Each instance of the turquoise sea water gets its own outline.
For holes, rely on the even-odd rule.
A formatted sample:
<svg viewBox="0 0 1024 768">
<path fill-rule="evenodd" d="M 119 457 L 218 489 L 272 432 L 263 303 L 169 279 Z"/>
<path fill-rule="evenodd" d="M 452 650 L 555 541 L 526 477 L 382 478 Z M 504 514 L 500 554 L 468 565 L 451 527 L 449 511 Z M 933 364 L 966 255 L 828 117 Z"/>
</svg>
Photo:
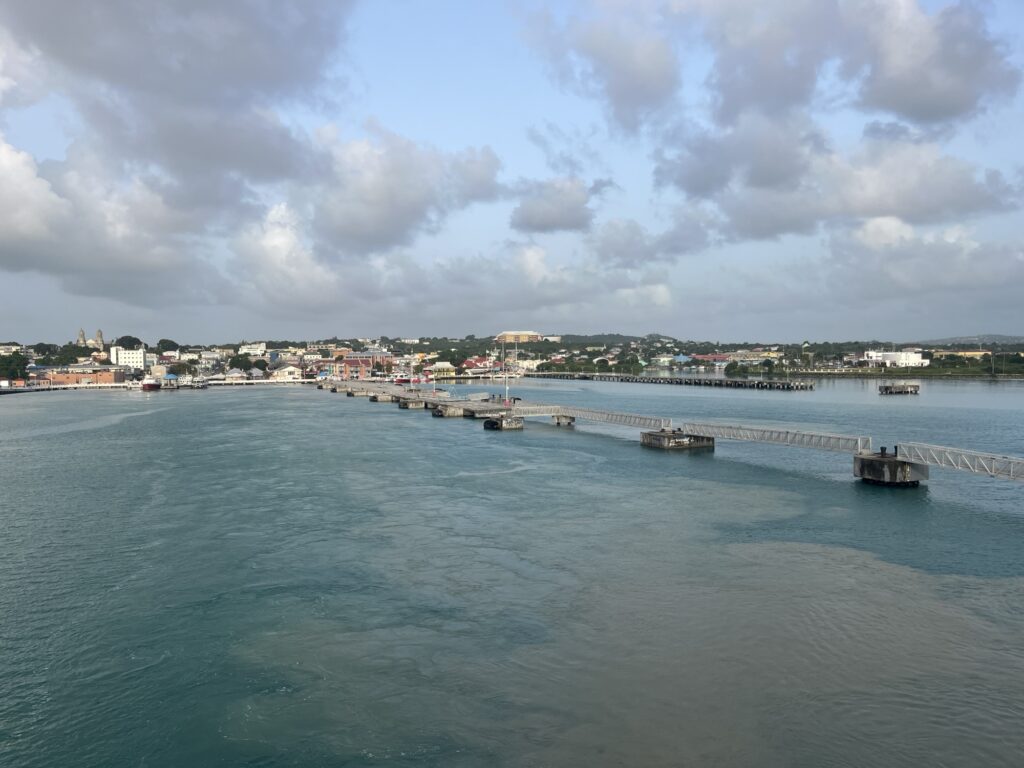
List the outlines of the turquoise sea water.
<svg viewBox="0 0 1024 768">
<path fill-rule="evenodd" d="M 0 397 L 0 766 L 155 766 L 1020 766 L 1024 746 L 1024 485 L 934 469 L 930 483 L 915 490 L 876 489 L 854 481 L 848 455 L 721 441 L 713 454 L 677 455 L 640 448 L 635 431 L 593 426 L 559 429 L 539 421 L 519 433 L 486 433 L 478 421 L 443 419 L 302 387 L 171 393 L 51 393 Z M 689 419 L 781 424 L 871 436 L 878 446 L 909 439 L 1024 456 L 1024 385 L 926 382 L 919 397 L 878 397 L 873 382 L 822 382 L 814 393 L 748 392 L 586 382 L 516 383 L 515 394 L 534 399 Z"/>
</svg>

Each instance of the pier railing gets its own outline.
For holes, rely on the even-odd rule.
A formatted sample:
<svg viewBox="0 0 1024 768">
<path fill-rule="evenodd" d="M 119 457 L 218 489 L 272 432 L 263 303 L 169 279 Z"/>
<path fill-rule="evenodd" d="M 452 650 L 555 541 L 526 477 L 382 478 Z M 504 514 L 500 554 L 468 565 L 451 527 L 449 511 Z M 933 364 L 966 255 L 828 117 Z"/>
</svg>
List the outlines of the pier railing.
<svg viewBox="0 0 1024 768">
<path fill-rule="evenodd" d="M 539 405 L 525 406 L 517 405 L 510 410 L 511 416 L 562 416 L 605 423 L 634 428 L 645 429 L 661 429 L 671 427 L 671 419 L 634 414 L 564 406 L 560 405 Z"/>
<path fill-rule="evenodd" d="M 1024 458 L 1012 457 L 941 446 L 918 443 L 899 443 L 899 456 L 905 461 L 972 472 L 996 478 L 1024 481 Z"/>
<path fill-rule="evenodd" d="M 860 453 L 871 449 L 871 437 L 842 435 L 781 429 L 707 423 L 688 422 L 677 426 L 677 429 L 686 434 L 705 437 L 773 443 L 808 448 L 849 453 Z"/>
</svg>

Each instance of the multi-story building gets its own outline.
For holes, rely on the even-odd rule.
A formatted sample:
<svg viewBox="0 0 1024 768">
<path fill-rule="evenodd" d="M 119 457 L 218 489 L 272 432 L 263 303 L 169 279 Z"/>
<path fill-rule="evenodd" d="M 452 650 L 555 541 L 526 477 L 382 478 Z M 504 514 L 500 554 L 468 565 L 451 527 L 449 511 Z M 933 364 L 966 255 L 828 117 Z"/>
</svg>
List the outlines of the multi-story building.
<svg viewBox="0 0 1024 768">
<path fill-rule="evenodd" d="M 120 369 L 112 369 L 108 366 L 103 368 L 74 370 L 70 369 L 45 371 L 37 374 L 50 382 L 51 386 L 90 384 L 108 384 L 123 383 L 125 379 L 124 371 Z"/>
<path fill-rule="evenodd" d="M 332 376 L 345 379 L 362 379 L 371 378 L 375 371 L 383 373 L 394 365 L 394 356 L 389 352 L 379 349 L 372 348 L 362 352 L 351 352 L 341 359 L 327 364 L 326 368 Z"/>
<path fill-rule="evenodd" d="M 497 335 L 494 340 L 498 343 L 504 343 L 508 344 L 537 342 L 543 339 L 542 335 L 534 331 L 506 331 Z"/>
<path fill-rule="evenodd" d="M 146 366 L 146 353 L 144 348 L 132 350 L 117 346 L 113 346 L 110 350 L 110 360 L 112 364 L 129 368 L 143 370 Z"/>
<path fill-rule="evenodd" d="M 266 355 L 267 347 L 265 342 L 244 344 L 239 347 L 238 354 L 241 355 L 247 354 L 251 356 L 260 357 Z"/>
<path fill-rule="evenodd" d="M 927 367 L 931 361 L 923 358 L 919 350 L 904 349 L 900 351 L 890 351 L 868 350 L 864 353 L 863 360 L 871 364 L 883 367 Z"/>
</svg>

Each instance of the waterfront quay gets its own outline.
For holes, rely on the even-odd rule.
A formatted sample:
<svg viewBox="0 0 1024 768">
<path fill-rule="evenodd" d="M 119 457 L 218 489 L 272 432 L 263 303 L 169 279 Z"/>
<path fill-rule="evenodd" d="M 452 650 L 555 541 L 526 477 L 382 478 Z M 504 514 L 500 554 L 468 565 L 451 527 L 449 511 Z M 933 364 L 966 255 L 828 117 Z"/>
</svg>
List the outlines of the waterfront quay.
<svg viewBox="0 0 1024 768">
<path fill-rule="evenodd" d="M 1024 458 L 913 442 L 901 442 L 889 449 L 884 446 L 875 453 L 870 436 L 837 434 L 759 425 L 688 421 L 674 426 L 671 418 L 577 407 L 569 405 L 527 402 L 520 399 L 477 393 L 456 399 L 443 389 L 430 391 L 391 384 L 353 381 L 336 383 L 329 388 L 331 392 L 343 393 L 348 397 L 365 397 L 373 403 L 396 403 L 401 410 L 430 410 L 435 417 L 459 417 L 483 420 L 485 429 L 493 431 L 523 430 L 527 418 L 548 417 L 557 427 L 573 427 L 578 420 L 642 429 L 641 446 L 666 450 L 714 450 L 716 439 L 736 440 L 846 453 L 853 456 L 853 475 L 869 484 L 904 488 L 915 487 L 928 478 L 930 466 L 954 469 L 1001 479 L 1024 481 Z"/>
<path fill-rule="evenodd" d="M 744 379 L 717 377 L 679 377 L 667 376 L 663 377 L 597 373 L 533 372 L 524 375 L 530 378 L 582 380 L 687 386 L 780 391 L 814 391 L 814 381 L 802 379 L 794 380 L 770 379 Z"/>
<path fill-rule="evenodd" d="M 11 394 L 41 392 L 70 391 L 139 391 L 141 387 L 139 382 L 135 381 L 111 383 L 51 384 L 44 386 L 33 386 L 0 388 L 0 394 Z M 208 387 L 271 387 L 280 386 L 311 385 L 318 384 L 317 380 L 311 379 L 283 380 L 267 380 L 231 379 L 225 380 L 211 379 L 205 381 L 202 387 L 187 385 L 162 385 L 159 391 L 173 391 L 189 389 L 204 389 Z"/>
</svg>

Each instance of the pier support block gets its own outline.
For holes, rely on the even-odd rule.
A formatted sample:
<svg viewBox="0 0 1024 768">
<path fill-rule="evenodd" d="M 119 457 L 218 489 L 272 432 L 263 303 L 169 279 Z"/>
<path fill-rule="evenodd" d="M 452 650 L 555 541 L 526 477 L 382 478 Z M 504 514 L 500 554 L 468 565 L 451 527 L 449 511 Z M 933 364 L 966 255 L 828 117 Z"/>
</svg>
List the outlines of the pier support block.
<svg viewBox="0 0 1024 768">
<path fill-rule="evenodd" d="M 522 430 L 524 427 L 524 419 L 520 417 L 504 416 L 496 416 L 485 420 L 483 425 L 485 430 L 500 430 L 504 431 L 513 430 Z"/>
<path fill-rule="evenodd" d="M 681 429 L 663 429 L 658 431 L 642 432 L 641 437 L 641 442 L 643 446 L 668 450 L 714 450 L 715 438 L 685 434 Z"/>
<path fill-rule="evenodd" d="M 393 395 L 384 393 L 378 393 L 369 396 L 369 401 L 374 402 L 378 402 L 387 403 L 394 402 L 395 398 Z"/>
<path fill-rule="evenodd" d="M 464 410 L 460 407 L 448 405 L 439 405 L 432 410 L 432 415 L 439 418 L 460 417 L 464 416 Z"/>
<path fill-rule="evenodd" d="M 420 409 L 425 407 L 423 400 L 405 398 L 405 399 L 398 399 L 398 407 L 401 409 Z"/>
<path fill-rule="evenodd" d="M 854 475 L 866 483 L 891 487 L 917 487 L 922 480 L 927 480 L 929 476 L 929 469 L 927 465 L 917 464 L 899 458 L 898 452 L 889 453 L 884 446 L 879 453 L 862 453 L 854 455 Z"/>
<path fill-rule="evenodd" d="M 552 421 L 557 427 L 567 426 L 571 427 L 575 425 L 575 416 L 555 415 L 552 417 Z"/>
</svg>

